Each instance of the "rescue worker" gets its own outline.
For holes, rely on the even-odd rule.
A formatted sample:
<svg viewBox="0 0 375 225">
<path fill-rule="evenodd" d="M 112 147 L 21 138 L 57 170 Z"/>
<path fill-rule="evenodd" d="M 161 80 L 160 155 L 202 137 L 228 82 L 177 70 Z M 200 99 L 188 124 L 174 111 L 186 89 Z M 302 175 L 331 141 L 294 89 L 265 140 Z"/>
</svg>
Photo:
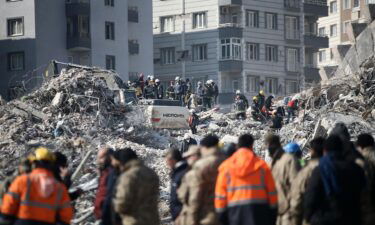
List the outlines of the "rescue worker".
<svg viewBox="0 0 375 225">
<path fill-rule="evenodd" d="M 262 116 L 260 111 L 259 108 L 259 103 L 258 98 L 259 97 L 255 96 L 253 97 L 253 101 L 251 109 L 251 113 L 254 120 L 259 121 L 263 121 L 263 116 Z"/>
<path fill-rule="evenodd" d="M 161 84 L 159 79 L 156 79 L 155 82 L 155 93 L 156 99 L 163 99 L 164 97 L 164 89 L 162 84 Z"/>
<path fill-rule="evenodd" d="M 271 95 L 268 97 L 267 98 L 265 102 L 265 107 L 268 112 L 270 112 L 274 110 L 272 109 L 274 96 L 272 95 Z"/>
<path fill-rule="evenodd" d="M 166 91 L 167 97 L 168 99 L 173 100 L 175 99 L 174 83 L 173 81 L 172 81 L 171 80 L 170 85 L 167 89 Z"/>
<path fill-rule="evenodd" d="M 203 91 L 203 108 L 206 110 L 208 110 L 212 108 L 213 89 L 213 86 L 212 88 L 211 83 L 209 79 L 204 86 Z"/>
<path fill-rule="evenodd" d="M 177 191 L 181 184 L 182 180 L 182 179 L 188 170 L 188 166 L 187 162 L 183 159 L 181 154 L 179 150 L 177 149 L 170 149 L 165 158 L 167 166 L 170 168 L 171 172 L 171 176 L 170 197 L 170 211 L 172 216 L 172 220 L 175 221 L 179 215 L 182 209 L 182 204 L 179 200 L 177 195 Z"/>
<path fill-rule="evenodd" d="M 288 115 L 287 120 L 287 122 L 288 124 L 291 119 L 293 120 L 295 116 L 295 111 L 298 110 L 298 99 L 293 99 L 288 103 L 287 110 Z"/>
<path fill-rule="evenodd" d="M 339 136 L 334 135 L 330 135 L 325 142 L 324 151 L 324 155 L 319 161 L 318 167 L 313 170 L 311 177 L 308 183 L 304 197 L 304 217 L 309 224 L 314 225 L 329 225 L 334 224 L 347 225 L 362 224 L 361 217 L 361 192 L 364 190 L 366 183 L 365 175 L 362 169 L 355 162 L 346 160 L 343 154 L 343 150 L 344 146 L 342 141 Z"/>
<path fill-rule="evenodd" d="M 218 85 L 214 82 L 212 80 L 213 91 L 214 99 L 214 103 L 215 105 L 218 104 L 218 100 L 219 90 Z"/>
<path fill-rule="evenodd" d="M 121 174 L 118 179 L 116 187 L 115 195 L 113 200 L 114 212 L 118 214 L 121 218 L 122 225 L 159 225 L 160 222 L 158 210 L 159 190 L 159 179 L 156 173 L 151 169 L 145 166 L 132 149 L 128 148 L 125 149 L 120 157 L 120 170 Z"/>
<path fill-rule="evenodd" d="M 53 172 L 53 164 L 55 160 L 54 154 L 44 147 L 38 147 L 35 151 L 28 159 L 33 163 L 34 168 L 30 174 L 24 174 L 16 178 L 10 186 L 8 191 L 4 196 L 1 211 L 2 215 L 1 219 L 9 222 L 9 224 L 21 225 L 60 224 L 70 224 L 73 214 L 73 209 L 71 205 L 69 196 L 65 185 L 55 179 Z"/>
<path fill-rule="evenodd" d="M 140 73 L 138 80 L 136 83 L 138 83 L 138 85 L 140 88 L 143 94 L 145 83 L 144 78 L 144 74 L 142 73 Z"/>
<path fill-rule="evenodd" d="M 9 187 L 16 178 L 21 175 L 30 173 L 32 169 L 32 166 L 30 161 L 26 158 L 22 158 L 18 166 L 17 171 L 14 172 L 13 175 L 9 176 L 10 177 L 5 178 L 5 180 L 0 183 L 0 214 L 1 212 L 1 207 L 4 194 L 8 192 Z"/>
<path fill-rule="evenodd" d="M 290 207 L 289 211 L 290 219 L 290 225 L 308 225 L 307 221 L 303 220 L 303 207 L 304 203 L 303 199 L 306 189 L 308 183 L 311 177 L 313 170 L 318 167 L 320 158 L 323 156 L 323 150 L 325 143 L 325 139 L 320 137 L 319 138 L 313 139 L 310 143 L 310 150 L 311 160 L 307 164 L 298 174 L 295 180 L 292 181 L 291 192 Z"/>
<path fill-rule="evenodd" d="M 176 77 L 175 80 L 174 92 L 175 94 L 175 100 L 181 101 L 183 100 L 182 95 L 183 97 L 183 88 L 182 83 L 180 77 Z"/>
<path fill-rule="evenodd" d="M 205 93 L 203 85 L 201 81 L 200 80 L 197 84 L 197 87 L 196 94 L 198 98 L 198 105 L 202 105 L 203 103 L 204 91 Z"/>
<path fill-rule="evenodd" d="M 196 110 L 195 109 L 191 109 L 190 112 L 191 116 L 190 114 L 189 121 L 189 126 L 191 130 L 192 134 L 196 134 L 197 132 L 197 127 L 199 124 L 199 117 L 196 113 Z"/>
<path fill-rule="evenodd" d="M 152 81 L 151 78 L 150 79 L 146 85 L 144 89 L 144 98 L 147 99 L 155 99 L 155 86 Z"/>
<path fill-rule="evenodd" d="M 189 79 L 190 78 L 186 78 L 185 84 L 186 86 L 186 92 L 187 94 L 191 94 L 193 92 L 193 88 L 191 83 Z"/>
<path fill-rule="evenodd" d="M 289 225 L 290 221 L 288 211 L 290 207 L 290 191 L 292 182 L 296 177 L 300 169 L 300 165 L 299 160 L 294 153 L 299 150 L 299 146 L 294 143 L 287 144 L 284 149 L 281 147 L 280 138 L 275 135 L 271 135 L 266 138 L 266 143 L 268 147 L 270 157 L 272 158 L 272 173 L 275 180 L 278 196 L 278 212 L 277 225 Z"/>
<path fill-rule="evenodd" d="M 110 148 L 106 146 L 104 146 L 99 149 L 97 156 L 96 165 L 97 163 L 98 169 L 99 178 L 98 187 L 94 203 L 94 214 L 96 218 L 96 219 L 100 220 L 102 217 L 103 206 L 107 193 L 107 183 L 110 172 L 113 168 L 111 166 L 111 155 L 115 152 Z"/>
<path fill-rule="evenodd" d="M 187 225 L 192 224 L 192 222 L 188 220 L 189 213 L 188 213 L 191 208 L 189 204 L 189 198 L 191 190 L 193 187 L 190 182 L 195 175 L 193 170 L 190 169 L 196 164 L 194 163 L 200 159 L 200 150 L 198 146 L 194 145 L 190 146 L 188 151 L 183 154 L 183 157 L 186 161 L 188 165 L 188 172 L 183 176 L 181 184 L 177 191 L 178 197 L 183 206 L 181 211 L 174 224 L 177 225 Z"/>
<path fill-rule="evenodd" d="M 258 93 L 257 97 L 258 101 L 258 104 L 259 110 L 262 110 L 265 104 L 265 95 L 263 90 L 262 90 Z"/>
<path fill-rule="evenodd" d="M 195 111 L 198 107 L 198 98 L 196 94 L 192 93 L 192 95 L 191 93 L 187 102 L 188 108 L 190 109 L 194 109 Z"/>
<path fill-rule="evenodd" d="M 216 210 L 219 215 L 221 224 L 230 225 L 271 225 L 275 224 L 277 211 L 277 196 L 275 184 L 272 175 L 271 170 L 263 160 L 257 157 L 253 150 L 254 138 L 249 134 L 245 134 L 239 137 L 238 145 L 239 149 L 228 159 L 221 164 L 219 168 L 219 174 L 217 180 L 215 194 L 215 206 Z"/>
<path fill-rule="evenodd" d="M 249 106 L 249 104 L 247 99 L 243 94 L 242 95 L 240 90 L 237 90 L 236 92 L 235 101 L 234 99 L 234 104 L 236 112 L 236 118 L 239 119 L 246 119 L 246 112 Z"/>
<path fill-rule="evenodd" d="M 215 212 L 213 197 L 215 193 L 215 185 L 218 172 L 218 168 L 223 159 L 217 147 L 220 140 L 215 136 L 209 135 L 202 139 L 200 144 L 201 158 L 194 165 L 192 169 L 192 174 L 188 181 L 189 196 L 186 202 L 187 208 L 183 217 L 187 224 L 195 225 L 199 224 L 212 225 L 218 225 L 219 222 Z"/>
<path fill-rule="evenodd" d="M 283 117 L 280 114 L 277 110 L 274 110 L 272 113 L 272 117 L 271 115 L 272 121 L 272 125 L 269 127 L 272 129 L 278 130 L 282 128 Z"/>
<path fill-rule="evenodd" d="M 365 162 L 365 174 L 367 179 L 366 188 L 363 194 L 362 199 L 362 217 L 363 225 L 375 224 L 375 145 L 374 138 L 369 134 L 360 134 L 357 138 L 356 146 L 358 150 L 364 158 Z"/>
</svg>

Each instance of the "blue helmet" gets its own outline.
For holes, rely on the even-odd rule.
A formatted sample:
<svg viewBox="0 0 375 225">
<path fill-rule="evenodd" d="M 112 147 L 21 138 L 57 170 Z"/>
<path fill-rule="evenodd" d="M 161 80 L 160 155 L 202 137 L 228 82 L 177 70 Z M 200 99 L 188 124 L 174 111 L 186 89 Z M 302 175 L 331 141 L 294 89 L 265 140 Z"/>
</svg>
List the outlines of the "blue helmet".
<svg viewBox="0 0 375 225">
<path fill-rule="evenodd" d="M 288 143 L 288 144 L 284 146 L 284 150 L 286 153 L 290 153 L 294 154 L 300 152 L 301 152 L 300 146 L 296 143 L 295 142 L 292 142 Z"/>
</svg>

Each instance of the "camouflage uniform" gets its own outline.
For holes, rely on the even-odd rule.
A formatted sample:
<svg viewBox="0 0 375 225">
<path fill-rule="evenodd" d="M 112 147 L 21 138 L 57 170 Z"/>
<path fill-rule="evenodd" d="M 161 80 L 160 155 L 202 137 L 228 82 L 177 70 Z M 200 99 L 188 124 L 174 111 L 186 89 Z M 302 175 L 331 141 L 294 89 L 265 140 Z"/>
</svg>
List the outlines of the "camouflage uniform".
<svg viewBox="0 0 375 225">
<path fill-rule="evenodd" d="M 154 171 L 147 167 L 139 160 L 132 160 L 126 164 L 125 168 L 118 179 L 117 183 L 115 196 L 113 200 L 114 210 L 121 218 L 122 224 L 131 225 L 159 225 L 160 221 L 158 211 L 159 183 L 158 177 Z"/>
</svg>

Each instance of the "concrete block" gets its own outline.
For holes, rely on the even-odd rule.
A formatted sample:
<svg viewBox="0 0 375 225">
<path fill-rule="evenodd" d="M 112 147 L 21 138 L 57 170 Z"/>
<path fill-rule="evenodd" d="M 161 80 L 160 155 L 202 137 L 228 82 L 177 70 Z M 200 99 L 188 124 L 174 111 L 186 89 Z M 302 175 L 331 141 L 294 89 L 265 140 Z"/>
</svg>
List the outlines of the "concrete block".
<svg viewBox="0 0 375 225">
<path fill-rule="evenodd" d="M 53 99 L 51 105 L 54 107 L 58 107 L 62 104 L 63 98 L 63 94 L 62 92 L 58 92 Z"/>
<path fill-rule="evenodd" d="M 371 30 L 369 26 L 367 29 L 366 29 L 358 36 L 356 44 L 357 54 L 358 58 L 357 58 L 360 63 L 360 64 L 373 55 L 373 51 L 369 50 L 370 49 L 374 49 L 374 44 L 372 31 Z"/>
</svg>

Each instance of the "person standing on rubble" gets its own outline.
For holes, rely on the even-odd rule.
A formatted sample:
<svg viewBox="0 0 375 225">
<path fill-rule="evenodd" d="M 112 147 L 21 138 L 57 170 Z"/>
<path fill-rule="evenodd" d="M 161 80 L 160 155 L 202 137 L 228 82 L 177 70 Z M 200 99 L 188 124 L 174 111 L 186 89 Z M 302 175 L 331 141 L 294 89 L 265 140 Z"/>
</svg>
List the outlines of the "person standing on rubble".
<svg viewBox="0 0 375 225">
<path fill-rule="evenodd" d="M 219 215 L 221 224 L 230 225 L 274 225 L 276 221 L 277 209 L 277 196 L 275 184 L 271 171 L 267 164 L 261 159 L 257 157 L 253 150 L 254 138 L 249 134 L 245 134 L 239 137 L 238 146 L 239 149 L 228 159 L 221 164 L 219 168 L 219 174 L 217 180 L 215 194 L 215 208 Z"/>
<path fill-rule="evenodd" d="M 265 100 L 265 107 L 268 112 L 269 112 L 273 111 L 272 106 L 273 108 L 273 101 L 274 97 L 275 96 L 271 95 Z"/>
<path fill-rule="evenodd" d="M 318 167 L 313 170 L 310 181 L 308 183 L 304 197 L 304 217 L 309 224 L 314 225 L 330 225 L 334 224 L 347 225 L 362 224 L 361 217 L 361 194 L 365 187 L 366 183 L 365 175 L 362 169 L 352 161 L 346 160 L 343 154 L 343 150 L 344 146 L 342 140 L 337 135 L 332 135 L 327 138 L 324 148 L 324 155 L 319 161 Z"/>
<path fill-rule="evenodd" d="M 266 136 L 266 143 L 269 153 L 269 154 L 272 159 L 271 168 L 272 166 L 272 173 L 275 180 L 278 196 L 278 210 L 277 225 L 289 225 L 290 221 L 288 211 L 290 207 L 290 191 L 292 182 L 297 176 L 298 172 L 300 168 L 299 158 L 296 156 L 300 150 L 299 146 L 295 143 L 290 143 L 283 148 L 282 148 L 279 136 L 273 134 Z"/>
<path fill-rule="evenodd" d="M 191 146 L 190 146 L 189 150 L 183 154 L 183 159 L 187 162 L 188 166 L 186 174 L 184 175 L 182 179 L 181 184 L 178 189 L 177 192 L 179 200 L 182 204 L 182 209 L 178 216 L 174 221 L 176 225 L 188 225 L 192 224 L 192 221 L 188 220 L 189 212 L 190 209 L 189 200 L 191 190 L 193 187 L 190 182 L 195 175 L 193 170 L 190 169 L 196 164 L 194 163 L 200 159 L 200 150 L 199 146 L 195 145 Z"/>
<path fill-rule="evenodd" d="M 258 101 L 258 105 L 259 109 L 261 112 L 265 104 L 265 94 L 263 90 L 262 90 L 260 91 L 259 92 L 257 96 Z"/>
<path fill-rule="evenodd" d="M 217 84 L 213 81 L 212 82 L 213 90 L 214 100 L 214 104 L 217 105 L 218 103 L 219 89 Z"/>
<path fill-rule="evenodd" d="M 149 81 L 146 85 L 144 89 L 144 98 L 147 99 L 155 99 L 155 91 L 156 93 L 155 89 L 156 89 L 154 84 L 152 80 L 149 80 Z"/>
<path fill-rule="evenodd" d="M 189 122 L 189 126 L 191 130 L 192 134 L 196 134 L 197 132 L 197 125 L 198 127 L 200 120 L 199 122 L 199 117 L 196 113 L 196 110 L 195 109 L 191 109 L 190 111 Z"/>
<path fill-rule="evenodd" d="M 310 151 L 311 159 L 303 169 L 299 173 L 296 178 L 292 183 L 291 189 L 290 210 L 289 208 L 290 221 L 290 225 L 308 225 L 307 221 L 303 217 L 304 213 L 303 209 L 304 201 L 304 194 L 306 193 L 306 189 L 309 181 L 312 175 L 313 170 L 318 167 L 320 158 L 323 156 L 323 150 L 325 143 L 325 139 L 320 137 L 319 138 L 313 139 L 310 143 Z"/>
<path fill-rule="evenodd" d="M 107 185 L 109 175 L 112 169 L 111 164 L 111 155 L 112 155 L 114 151 L 110 148 L 106 146 L 104 146 L 99 149 L 96 162 L 98 167 L 99 178 L 98 187 L 94 203 L 94 213 L 95 217 L 99 220 L 102 219 L 104 202 L 106 198 L 107 192 Z"/>
<path fill-rule="evenodd" d="M 215 195 L 215 185 L 219 166 L 223 160 L 218 149 L 219 140 L 217 136 L 209 135 L 202 139 L 200 143 L 201 157 L 194 165 L 192 169 L 192 175 L 189 180 L 189 196 L 188 196 L 186 213 L 184 217 L 187 224 L 198 225 L 196 224 L 214 225 L 218 225 L 219 221 L 215 211 L 213 195 Z"/>
<path fill-rule="evenodd" d="M 362 211 L 363 225 L 370 225 L 375 224 L 375 145 L 374 138 L 369 134 L 360 134 L 357 139 L 356 144 L 358 150 L 364 158 L 365 162 L 365 173 L 367 180 L 366 187 L 362 197 Z"/>
<path fill-rule="evenodd" d="M 166 156 L 165 157 L 167 166 L 170 168 L 171 172 L 171 176 L 170 197 L 170 211 L 172 216 L 172 220 L 175 221 L 179 215 L 182 209 L 182 204 L 179 200 L 177 195 L 177 191 L 181 184 L 183 178 L 185 174 L 188 170 L 188 166 L 187 161 L 183 160 L 182 155 L 178 149 L 170 149 Z"/>
<path fill-rule="evenodd" d="M 212 85 L 210 80 L 208 80 L 205 85 L 203 91 L 203 106 L 204 110 L 208 110 L 212 108 L 213 89 Z"/>
<path fill-rule="evenodd" d="M 182 83 L 180 77 L 176 77 L 175 80 L 174 92 L 175 94 L 175 100 L 182 101 L 183 92 L 183 88 Z"/>
<path fill-rule="evenodd" d="M 120 216 L 122 225 L 159 225 L 160 222 L 158 210 L 159 190 L 159 179 L 156 173 L 151 169 L 145 166 L 132 149 L 126 148 L 118 158 L 121 163 L 119 168 L 120 168 L 121 175 L 119 176 L 113 201 L 114 211 L 116 213 Z"/>
<path fill-rule="evenodd" d="M 292 99 L 292 100 L 288 102 L 287 109 L 288 116 L 287 119 L 286 123 L 289 123 L 291 119 L 292 120 L 293 120 L 296 114 L 296 110 L 297 111 L 299 106 L 298 105 L 299 102 L 298 99 Z"/>
<path fill-rule="evenodd" d="M 8 192 L 4 195 L 3 202 L 1 209 L 2 214 L 0 219 L 2 224 L 15 224 L 19 225 L 23 224 L 28 225 L 47 224 L 70 224 L 73 217 L 73 210 L 66 186 L 55 179 L 53 172 L 53 164 L 55 160 L 54 154 L 44 147 L 38 147 L 35 151 L 28 159 L 32 162 L 34 168 L 30 174 L 24 174 L 16 178 L 10 186 Z"/>
<path fill-rule="evenodd" d="M 197 87 L 196 94 L 198 98 L 198 105 L 202 105 L 203 103 L 204 91 L 205 93 L 203 85 L 201 81 L 200 80 L 197 84 Z"/>
<path fill-rule="evenodd" d="M 155 93 L 156 99 L 163 99 L 164 97 L 164 88 L 162 84 L 161 84 L 159 79 L 156 79 L 155 82 Z"/>
<path fill-rule="evenodd" d="M 170 83 L 170 86 L 167 88 L 166 93 L 167 96 L 166 97 L 171 100 L 174 100 L 175 98 L 174 82 L 172 80 Z"/>
<path fill-rule="evenodd" d="M 236 94 L 234 101 L 234 105 L 236 112 L 236 118 L 239 119 L 245 120 L 246 118 L 246 112 L 249 106 L 248 100 L 247 100 L 246 96 L 242 94 L 240 90 L 238 90 L 237 89 Z"/>
</svg>

